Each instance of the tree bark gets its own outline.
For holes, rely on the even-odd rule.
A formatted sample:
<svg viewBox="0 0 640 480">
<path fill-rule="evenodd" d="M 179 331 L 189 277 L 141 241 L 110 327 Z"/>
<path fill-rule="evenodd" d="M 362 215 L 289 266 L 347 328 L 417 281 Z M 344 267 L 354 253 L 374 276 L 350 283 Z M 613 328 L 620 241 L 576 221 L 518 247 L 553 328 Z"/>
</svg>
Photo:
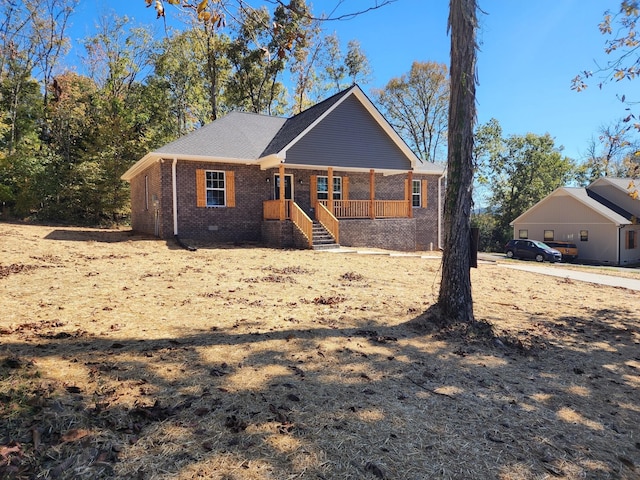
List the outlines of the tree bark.
<svg viewBox="0 0 640 480">
<path fill-rule="evenodd" d="M 448 128 L 448 173 L 444 211 L 444 245 L 441 282 L 438 301 L 442 322 L 447 323 L 474 322 L 473 306 L 470 275 L 470 215 L 472 204 L 473 166 L 473 144 L 474 126 L 476 119 L 475 91 L 476 85 L 476 48 L 477 9 L 476 0 L 450 0 L 449 28 L 451 36 L 450 67 L 451 89 Z"/>
</svg>

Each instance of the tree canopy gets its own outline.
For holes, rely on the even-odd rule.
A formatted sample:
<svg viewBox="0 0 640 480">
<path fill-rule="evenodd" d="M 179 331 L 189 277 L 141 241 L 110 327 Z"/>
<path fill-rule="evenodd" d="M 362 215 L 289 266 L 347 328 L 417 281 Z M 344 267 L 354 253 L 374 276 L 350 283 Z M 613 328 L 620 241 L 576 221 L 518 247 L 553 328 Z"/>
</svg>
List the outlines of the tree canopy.
<svg viewBox="0 0 640 480">
<path fill-rule="evenodd" d="M 381 108 L 387 119 L 408 143 L 415 153 L 423 160 L 429 162 L 435 162 L 444 161 L 446 157 L 446 146 L 447 122 L 450 90 L 449 85 L 448 69 L 446 65 L 433 62 L 414 62 L 411 66 L 409 73 L 391 79 L 383 89 L 373 89 L 375 100 Z"/>
<path fill-rule="evenodd" d="M 0 50 L 0 199 L 3 215 L 93 224 L 125 220 L 129 209 L 128 184 L 119 177 L 145 153 L 233 110 L 282 115 L 293 114 L 354 80 L 364 81 L 369 72 L 367 57 L 354 39 L 343 49 L 337 36 L 332 35 L 333 57 L 322 53 L 331 42 L 321 34 L 305 0 L 276 4 L 271 8 L 251 8 L 248 3 L 228 2 L 212 2 L 208 7 L 221 9 L 234 20 L 224 28 L 221 22 L 206 21 L 201 10 L 191 8 L 189 2 L 176 2 L 191 18 L 180 31 L 169 30 L 165 36 L 154 39 L 148 28 L 134 23 L 129 17 L 109 14 L 96 18 L 96 32 L 81 42 L 85 75 L 77 75 L 64 63 L 62 54 L 69 43 L 66 29 L 78 0 L 0 1 Z M 299 83 L 290 81 L 297 72 L 303 74 Z M 340 73 L 330 78 L 328 71 Z"/>
<path fill-rule="evenodd" d="M 555 146 L 554 139 L 548 134 L 540 135 L 532 134 L 503 136 L 498 120 L 492 119 L 486 124 L 479 126 L 476 133 L 475 159 L 478 183 L 488 190 L 487 208 L 495 220 L 491 231 L 485 231 L 484 248 L 500 249 L 511 236 L 510 222 L 556 189 L 570 182 L 575 182 L 578 177 L 577 166 L 573 160 L 563 155 L 560 148 Z"/>
</svg>

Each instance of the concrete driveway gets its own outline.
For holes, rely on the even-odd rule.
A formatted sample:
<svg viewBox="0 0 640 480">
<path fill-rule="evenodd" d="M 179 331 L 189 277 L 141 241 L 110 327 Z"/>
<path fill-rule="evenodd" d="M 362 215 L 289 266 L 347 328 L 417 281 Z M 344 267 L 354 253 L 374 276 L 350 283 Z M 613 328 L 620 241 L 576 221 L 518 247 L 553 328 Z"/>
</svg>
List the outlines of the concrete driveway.
<svg viewBox="0 0 640 480">
<path fill-rule="evenodd" d="M 556 265 L 550 265 L 532 264 L 528 262 L 516 263 L 497 263 L 500 267 L 508 268 L 564 278 L 568 278 L 572 280 L 580 281 L 630 289 L 640 291 L 640 280 L 615 276 L 611 275 L 600 274 L 564 268 Z"/>
</svg>

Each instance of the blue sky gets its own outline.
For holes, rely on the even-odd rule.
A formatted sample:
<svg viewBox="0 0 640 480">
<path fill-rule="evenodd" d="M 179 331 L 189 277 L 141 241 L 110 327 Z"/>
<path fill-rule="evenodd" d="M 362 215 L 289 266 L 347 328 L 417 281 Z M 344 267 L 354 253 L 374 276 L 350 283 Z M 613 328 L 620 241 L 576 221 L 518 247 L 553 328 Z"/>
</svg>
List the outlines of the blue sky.
<svg viewBox="0 0 640 480">
<path fill-rule="evenodd" d="M 595 70 L 595 61 L 604 64 L 608 58 L 603 50 L 605 39 L 597 29 L 606 8 L 616 9 L 620 4 L 620 0 L 543 0 L 529 1 L 507 0 L 479 0 L 479 6 L 486 13 L 480 15 L 477 101 L 479 123 L 483 123 L 492 118 L 498 119 L 505 134 L 548 133 L 555 138 L 557 146 L 563 146 L 565 155 L 577 159 L 583 158 L 591 137 L 597 138 L 598 129 L 625 116 L 624 106 L 616 98 L 616 92 L 632 98 L 640 86 L 640 80 L 609 85 L 600 91 L 595 80 L 588 90 L 579 93 L 570 90 L 571 79 L 584 69 Z M 373 72 L 373 82 L 362 87 L 367 91 L 384 86 L 389 79 L 408 72 L 413 61 L 435 61 L 449 64 L 449 37 L 447 33 L 448 0 L 398 0 L 393 4 L 347 21 L 326 22 L 325 29 L 328 33 L 335 31 L 345 45 L 350 39 L 357 39 L 369 59 Z M 140 23 L 150 23 L 162 36 L 162 23 L 156 20 L 153 10 L 144 8 L 144 0 L 82 0 L 74 17 L 72 35 L 74 40 L 92 34 L 97 14 L 115 9 L 118 14 L 127 14 Z M 346 0 L 336 13 L 345 13 L 371 4 L 376 0 Z M 316 13 L 335 6 L 336 0 L 317 0 L 313 3 Z"/>
</svg>

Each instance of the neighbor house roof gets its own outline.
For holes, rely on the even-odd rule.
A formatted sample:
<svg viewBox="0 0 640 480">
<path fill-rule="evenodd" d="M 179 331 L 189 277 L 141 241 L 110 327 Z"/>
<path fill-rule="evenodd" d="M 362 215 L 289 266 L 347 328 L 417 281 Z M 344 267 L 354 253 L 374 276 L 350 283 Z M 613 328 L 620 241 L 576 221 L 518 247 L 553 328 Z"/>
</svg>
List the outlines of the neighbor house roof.
<svg viewBox="0 0 640 480">
<path fill-rule="evenodd" d="M 408 146 L 389 124 L 357 85 L 354 85 L 290 118 L 274 117 L 249 113 L 233 112 L 146 155 L 122 175 L 122 179 L 129 181 L 155 161 L 174 158 L 185 160 L 258 164 L 264 169 L 286 162 L 286 151 L 291 147 L 349 96 L 354 95 L 369 112 L 374 119 L 410 161 L 411 165 L 422 173 L 444 173 L 444 166 L 433 163 L 421 163 Z"/>
<path fill-rule="evenodd" d="M 560 187 L 519 216 L 509 224 L 512 226 L 519 222 L 531 212 L 543 207 L 550 198 L 557 196 L 567 195 L 572 197 L 592 210 L 613 223 L 617 225 L 626 225 L 632 223 L 628 219 L 600 201 L 601 197 L 595 195 L 586 188 L 568 187 Z"/>
</svg>

